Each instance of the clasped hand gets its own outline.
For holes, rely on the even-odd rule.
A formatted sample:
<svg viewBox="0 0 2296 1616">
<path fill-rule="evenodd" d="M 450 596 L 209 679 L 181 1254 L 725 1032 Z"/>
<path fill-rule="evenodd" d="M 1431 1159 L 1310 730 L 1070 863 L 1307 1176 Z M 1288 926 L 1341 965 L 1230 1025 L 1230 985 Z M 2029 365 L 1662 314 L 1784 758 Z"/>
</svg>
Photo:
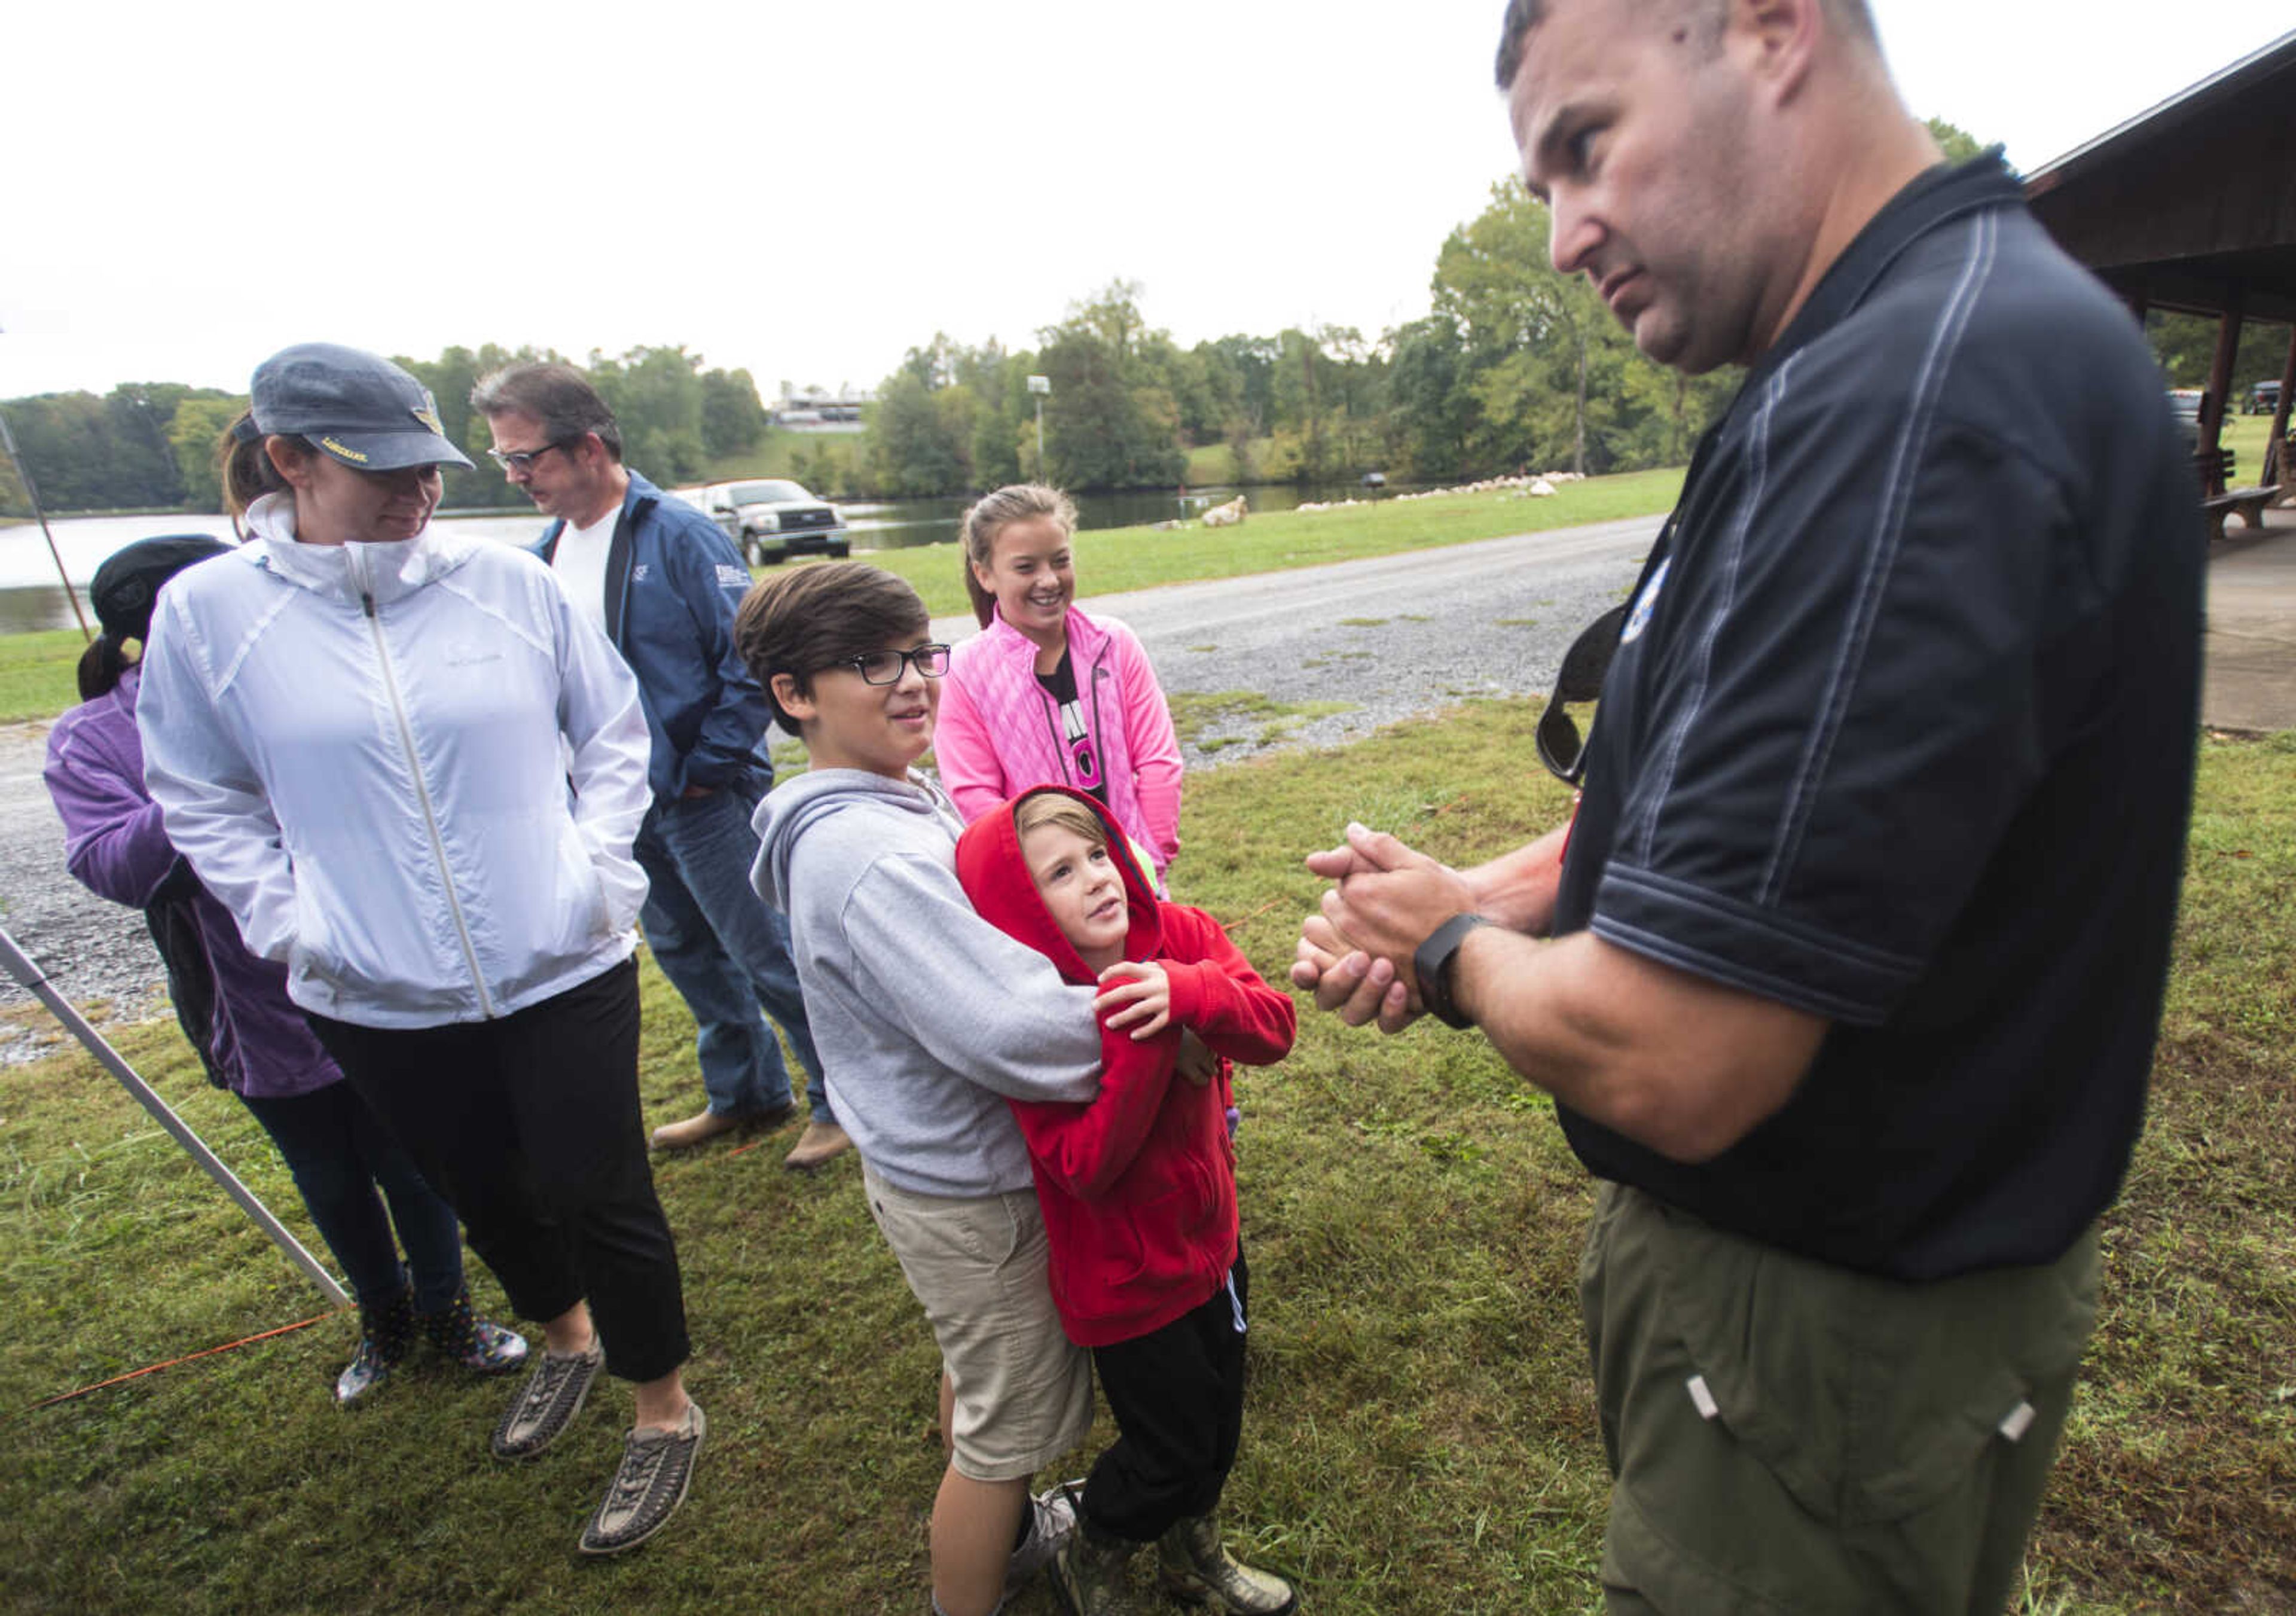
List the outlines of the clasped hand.
<svg viewBox="0 0 2296 1616">
<path fill-rule="evenodd" d="M 1477 906 L 1464 876 L 1391 836 L 1350 823 L 1341 846 L 1307 857 L 1308 869 L 1337 883 L 1323 896 L 1320 913 L 1305 917 L 1290 977 L 1296 986 L 1314 991 L 1318 1009 L 1336 1013 L 1351 1027 L 1375 1021 L 1383 1033 L 1399 1033 L 1421 1013 L 1411 956 L 1422 940 L 1449 917 Z"/>
</svg>

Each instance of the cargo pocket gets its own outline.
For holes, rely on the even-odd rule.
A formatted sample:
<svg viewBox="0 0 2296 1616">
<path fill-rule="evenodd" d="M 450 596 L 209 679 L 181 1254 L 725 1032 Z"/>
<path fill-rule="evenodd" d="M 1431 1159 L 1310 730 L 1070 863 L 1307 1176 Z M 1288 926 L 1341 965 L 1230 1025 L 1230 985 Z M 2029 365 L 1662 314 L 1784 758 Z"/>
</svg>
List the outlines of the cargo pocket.
<svg viewBox="0 0 2296 1616">
<path fill-rule="evenodd" d="M 2022 1436 L 2030 1390 L 2076 1362 L 2093 1316 L 2043 1270 L 2008 1270 L 1915 1286 L 1851 1272 L 1776 1251 L 1674 1216 L 1664 1279 L 1667 1310 L 1701 1385 L 1684 1393 L 1720 1421 L 1813 1517 L 1849 1528 L 1896 1520 L 1930 1506 L 1964 1484 L 1990 1443 Z"/>
</svg>

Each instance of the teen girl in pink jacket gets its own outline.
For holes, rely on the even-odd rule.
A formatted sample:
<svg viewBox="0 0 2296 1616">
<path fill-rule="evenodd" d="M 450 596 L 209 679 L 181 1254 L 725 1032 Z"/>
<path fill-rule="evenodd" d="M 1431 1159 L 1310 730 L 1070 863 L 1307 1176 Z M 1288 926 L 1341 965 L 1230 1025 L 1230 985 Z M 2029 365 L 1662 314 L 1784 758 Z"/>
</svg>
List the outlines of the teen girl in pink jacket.
<svg viewBox="0 0 2296 1616">
<path fill-rule="evenodd" d="M 964 524 L 967 585 L 984 632 L 955 646 L 942 692 L 934 749 L 942 783 L 968 823 L 1034 785 L 1066 784 L 1098 797 L 1128 836 L 1151 856 L 1159 882 L 1177 852 L 1183 763 L 1169 710 L 1148 657 L 1134 633 L 1115 619 L 1093 619 L 1075 607 L 1071 550 L 1076 513 L 1064 494 L 1036 485 L 1015 485 L 988 496 L 967 513 Z"/>
</svg>

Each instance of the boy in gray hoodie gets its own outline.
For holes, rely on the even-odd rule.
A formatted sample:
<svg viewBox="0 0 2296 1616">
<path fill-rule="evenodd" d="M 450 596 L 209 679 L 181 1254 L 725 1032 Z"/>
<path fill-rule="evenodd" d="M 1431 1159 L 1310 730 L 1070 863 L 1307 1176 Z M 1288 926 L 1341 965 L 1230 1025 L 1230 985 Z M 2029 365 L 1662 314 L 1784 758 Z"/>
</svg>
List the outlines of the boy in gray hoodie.
<svg viewBox="0 0 2296 1616">
<path fill-rule="evenodd" d="M 1034 1472 L 1084 1440 L 1092 1415 L 1089 1358 L 1066 1339 L 1048 1292 L 1046 1239 L 1027 1151 L 1005 1100 L 1090 1102 L 1095 1095 L 1102 1052 L 1092 987 L 1067 985 L 1048 961 L 976 915 L 955 876 L 954 848 L 963 823 L 937 783 L 911 767 L 929 747 L 949 648 L 930 642 L 930 614 L 905 580 L 861 562 L 835 562 L 791 570 L 752 589 L 736 614 L 735 645 L 771 701 L 777 723 L 806 742 L 809 768 L 765 798 L 755 818 L 762 846 L 751 878 L 762 898 L 790 915 L 797 967 L 834 1106 L 857 1146 L 869 1207 L 930 1320 L 943 1357 L 941 1424 L 949 1456 L 930 1527 L 934 1609 L 947 1616 L 992 1616 L 1009 1591 L 1048 1560 L 1074 1522 L 1064 1497 L 1030 1497 Z"/>
</svg>

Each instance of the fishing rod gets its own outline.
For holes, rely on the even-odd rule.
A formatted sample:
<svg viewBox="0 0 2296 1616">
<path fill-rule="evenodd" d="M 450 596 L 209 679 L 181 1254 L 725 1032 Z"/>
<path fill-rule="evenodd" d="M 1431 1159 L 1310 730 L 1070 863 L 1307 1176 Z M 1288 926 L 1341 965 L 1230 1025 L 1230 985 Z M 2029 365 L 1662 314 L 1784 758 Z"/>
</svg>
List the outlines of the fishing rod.
<svg viewBox="0 0 2296 1616">
<path fill-rule="evenodd" d="M 84 639 L 94 639 L 78 593 L 70 579 L 42 507 L 32 476 L 25 465 L 5 419 L 4 411 L 0 411 L 0 439 L 31 505 Z"/>
</svg>

